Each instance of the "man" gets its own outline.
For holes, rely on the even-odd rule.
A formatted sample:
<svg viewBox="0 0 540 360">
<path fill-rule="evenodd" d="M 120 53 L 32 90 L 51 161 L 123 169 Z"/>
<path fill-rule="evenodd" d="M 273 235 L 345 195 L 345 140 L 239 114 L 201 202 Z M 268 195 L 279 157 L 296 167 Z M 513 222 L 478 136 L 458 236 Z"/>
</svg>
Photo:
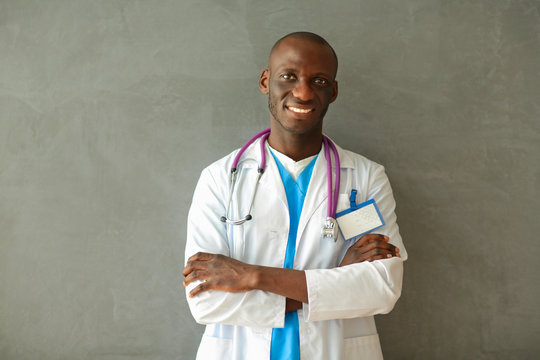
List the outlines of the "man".
<svg viewBox="0 0 540 360">
<path fill-rule="evenodd" d="M 184 282 L 191 311 L 197 322 L 207 325 L 198 353 L 198 359 L 377 359 L 383 357 L 372 315 L 390 312 L 401 293 L 403 262 L 407 256 L 400 237 L 394 212 L 395 204 L 390 186 L 383 167 L 359 155 L 339 148 L 341 184 L 339 188 L 338 211 L 347 209 L 354 188 L 357 204 L 372 199 L 376 201 L 386 224 L 373 233 L 346 242 L 341 235 L 336 241 L 321 236 L 321 223 L 325 219 L 329 195 L 327 165 L 323 143 L 323 119 L 328 107 L 337 97 L 337 58 L 331 46 L 321 37 L 312 33 L 298 32 L 283 37 L 272 48 L 267 67 L 260 76 L 259 87 L 262 93 L 268 95 L 271 131 L 263 150 L 267 157 L 265 170 L 256 188 L 260 140 L 248 147 L 239 162 L 237 183 L 229 200 L 231 166 L 237 151 L 211 165 L 203 171 L 195 192 L 188 219 L 188 233 Z M 218 220 L 224 215 L 228 216 L 229 204 L 234 220 L 251 213 L 251 219 L 240 225 L 229 224 Z"/>
</svg>

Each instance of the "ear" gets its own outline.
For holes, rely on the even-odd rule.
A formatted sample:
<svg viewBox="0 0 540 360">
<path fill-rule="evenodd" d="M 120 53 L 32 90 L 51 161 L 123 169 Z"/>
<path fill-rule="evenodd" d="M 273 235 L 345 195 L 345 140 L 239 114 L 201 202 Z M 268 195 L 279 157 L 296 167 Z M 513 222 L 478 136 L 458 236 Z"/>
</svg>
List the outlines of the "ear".
<svg viewBox="0 0 540 360">
<path fill-rule="evenodd" d="M 266 95 L 268 94 L 269 90 L 268 86 L 269 78 L 269 73 L 268 69 L 264 69 L 262 73 L 261 74 L 259 81 L 259 88 L 262 93 Z"/>
<path fill-rule="evenodd" d="M 333 94 L 331 99 L 330 102 L 331 103 L 335 101 L 337 97 L 338 93 L 338 82 L 336 81 L 334 81 L 333 88 Z"/>
</svg>

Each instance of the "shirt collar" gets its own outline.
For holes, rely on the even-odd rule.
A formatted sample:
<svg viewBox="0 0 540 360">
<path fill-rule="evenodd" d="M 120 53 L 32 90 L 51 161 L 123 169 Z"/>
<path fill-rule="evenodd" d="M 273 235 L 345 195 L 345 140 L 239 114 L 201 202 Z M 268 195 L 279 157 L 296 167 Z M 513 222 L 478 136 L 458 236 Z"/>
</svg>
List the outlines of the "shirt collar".
<svg viewBox="0 0 540 360">
<path fill-rule="evenodd" d="M 246 150 L 239 163 L 247 162 L 241 166 L 248 167 L 257 167 L 260 162 L 260 143 L 261 139 L 259 139 L 246 149 Z M 330 139 L 335 145 L 337 149 L 340 160 L 340 164 L 341 168 L 355 168 L 354 163 L 351 157 L 347 151 L 343 149 L 338 145 L 331 139 Z M 271 155 L 269 152 L 268 146 L 265 146 L 266 156 L 267 162 Z M 322 156 L 324 159 L 324 146 L 322 146 L 319 154 L 320 156 L 322 151 Z M 332 166 L 335 167 L 334 159 L 332 154 Z M 286 157 L 283 153 L 282 155 Z M 289 159 L 293 161 L 295 160 Z M 250 160 L 252 161 L 245 161 Z"/>
</svg>

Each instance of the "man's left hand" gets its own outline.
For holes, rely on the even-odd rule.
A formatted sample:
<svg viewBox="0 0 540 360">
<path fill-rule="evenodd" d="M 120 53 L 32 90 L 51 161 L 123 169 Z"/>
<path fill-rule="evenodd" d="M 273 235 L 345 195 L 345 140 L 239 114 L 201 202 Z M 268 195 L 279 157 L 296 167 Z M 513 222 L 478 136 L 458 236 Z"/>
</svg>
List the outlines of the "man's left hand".
<svg viewBox="0 0 540 360">
<path fill-rule="evenodd" d="M 342 261 L 339 266 L 342 267 L 350 264 L 359 263 L 365 261 L 371 261 L 394 257 L 400 257 L 399 248 L 389 243 L 389 237 L 381 234 L 365 234 L 357 242 L 348 249 Z"/>
</svg>

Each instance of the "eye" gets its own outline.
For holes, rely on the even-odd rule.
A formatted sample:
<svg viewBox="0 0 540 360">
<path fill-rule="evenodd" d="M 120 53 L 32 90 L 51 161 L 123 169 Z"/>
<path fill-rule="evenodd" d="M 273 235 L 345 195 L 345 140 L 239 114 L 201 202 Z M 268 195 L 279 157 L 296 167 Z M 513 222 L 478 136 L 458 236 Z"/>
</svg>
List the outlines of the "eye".
<svg viewBox="0 0 540 360">
<path fill-rule="evenodd" d="M 314 82 L 316 85 L 325 86 L 329 84 L 329 81 L 323 78 L 316 78 L 315 77 Z"/>
<path fill-rule="evenodd" d="M 291 73 L 285 73 L 280 76 L 280 77 L 286 80 L 292 80 L 296 79 L 295 75 Z"/>
</svg>

